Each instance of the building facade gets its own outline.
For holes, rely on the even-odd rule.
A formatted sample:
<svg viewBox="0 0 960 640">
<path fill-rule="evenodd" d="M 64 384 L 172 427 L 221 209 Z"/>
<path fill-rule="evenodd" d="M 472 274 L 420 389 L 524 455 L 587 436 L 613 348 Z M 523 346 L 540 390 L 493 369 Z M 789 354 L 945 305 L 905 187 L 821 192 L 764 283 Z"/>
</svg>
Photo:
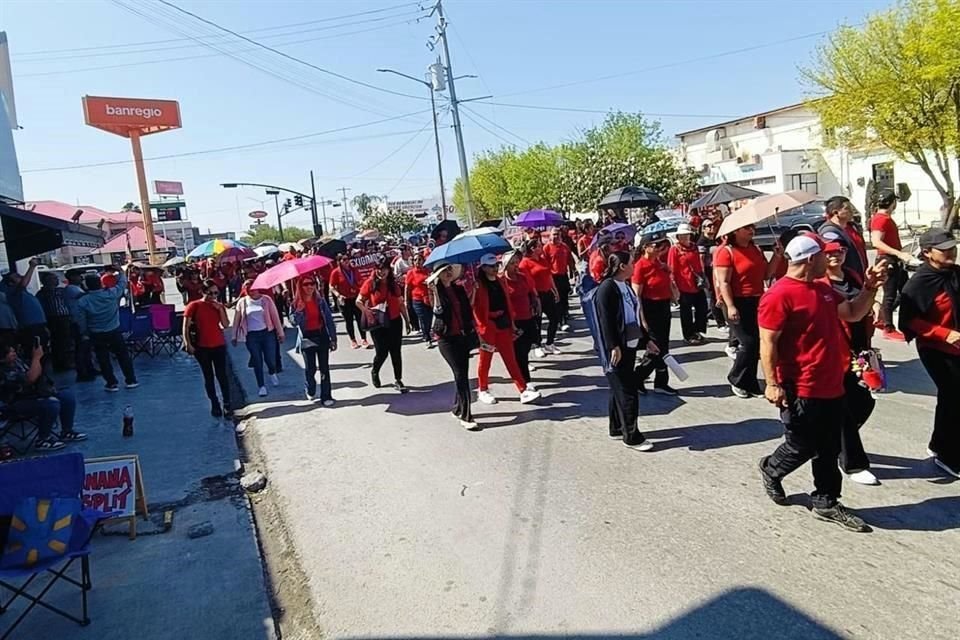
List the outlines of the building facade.
<svg viewBox="0 0 960 640">
<path fill-rule="evenodd" d="M 677 134 L 679 159 L 686 165 L 699 171 L 704 187 L 729 182 L 770 194 L 790 190 L 803 190 L 827 198 L 834 195 L 846 195 L 863 212 L 867 207 L 868 190 L 896 189 L 901 184 L 907 184 L 912 195 L 909 200 L 900 204 L 895 218 L 903 225 L 929 225 L 940 221 L 942 200 L 930 179 L 919 167 L 897 159 L 891 151 L 881 147 L 857 151 L 841 148 L 828 148 L 824 143 L 824 132 L 818 115 L 803 104 L 797 104 Z"/>
</svg>

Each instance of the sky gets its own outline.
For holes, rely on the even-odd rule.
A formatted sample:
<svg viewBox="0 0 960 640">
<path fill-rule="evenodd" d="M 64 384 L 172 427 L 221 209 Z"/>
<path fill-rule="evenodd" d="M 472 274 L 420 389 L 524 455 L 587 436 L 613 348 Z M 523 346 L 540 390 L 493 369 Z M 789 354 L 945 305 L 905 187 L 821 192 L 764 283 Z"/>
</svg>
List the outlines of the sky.
<svg viewBox="0 0 960 640">
<path fill-rule="evenodd" d="M 203 231 L 243 231 L 249 224 L 248 211 L 274 208 L 261 189 L 222 190 L 220 182 L 250 182 L 274 184 L 309 193 L 309 171 L 314 170 L 319 198 L 337 200 L 364 192 L 402 200 L 436 196 L 439 190 L 427 88 L 407 79 L 375 71 L 386 67 L 421 78 L 438 54 L 426 45 L 435 32 L 436 15 L 403 0 L 337 1 L 234 0 L 218 2 L 179 0 L 6 0 L 0 4 L 0 27 L 9 38 L 20 131 L 15 136 L 26 200 L 52 199 L 115 210 L 128 201 L 139 201 L 128 139 L 83 125 L 82 95 L 178 99 L 184 127 L 143 138 L 147 179 L 183 181 L 188 217 Z M 879 0 L 447 0 L 444 4 L 454 74 L 479 76 L 456 81 L 459 99 L 490 97 L 462 105 L 463 135 L 468 156 L 508 144 L 523 148 L 539 140 L 553 144 L 575 137 L 578 130 L 601 123 L 607 110 L 640 111 L 661 122 L 666 135 L 798 102 L 805 96 L 797 68 L 809 62 L 816 45 L 840 24 L 855 24 L 891 3 Z M 444 95 L 438 95 L 442 165 L 448 192 L 459 172 L 452 122 Z M 294 212 L 283 224 L 309 227 L 309 212 Z M 215 24 L 238 33 L 249 40 L 226 33 Z"/>
</svg>

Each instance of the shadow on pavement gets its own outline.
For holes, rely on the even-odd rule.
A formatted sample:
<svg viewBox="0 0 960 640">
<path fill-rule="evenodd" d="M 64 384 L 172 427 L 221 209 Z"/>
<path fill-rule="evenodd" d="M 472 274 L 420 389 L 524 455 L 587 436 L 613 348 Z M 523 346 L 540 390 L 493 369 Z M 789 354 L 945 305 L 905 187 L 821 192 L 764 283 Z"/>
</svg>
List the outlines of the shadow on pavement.
<svg viewBox="0 0 960 640">
<path fill-rule="evenodd" d="M 960 496 L 929 498 L 919 503 L 865 508 L 859 508 L 855 511 L 868 523 L 875 528 L 891 530 L 936 531 L 944 531 L 960 528 Z"/>
<path fill-rule="evenodd" d="M 871 470 L 878 479 L 883 480 L 925 479 L 932 480 L 950 480 L 943 477 L 944 474 L 935 467 L 930 459 L 914 459 L 868 452 L 871 465 Z"/>
<path fill-rule="evenodd" d="M 702 350 L 698 349 L 674 354 L 680 364 L 687 364 L 696 362 L 707 361 L 724 358 L 728 358 L 723 350 Z"/>
<path fill-rule="evenodd" d="M 708 424 L 651 431 L 645 431 L 645 435 L 656 443 L 656 450 L 660 451 L 677 448 L 685 448 L 696 451 L 702 451 L 762 442 L 779 438 L 783 433 L 783 425 L 778 421 L 767 419 L 750 419 L 735 423 Z"/>
<path fill-rule="evenodd" d="M 900 392 L 915 395 L 936 396 L 936 388 L 919 359 L 915 359 L 904 362 L 884 362 L 888 380 L 888 389 L 892 392 Z"/>
</svg>

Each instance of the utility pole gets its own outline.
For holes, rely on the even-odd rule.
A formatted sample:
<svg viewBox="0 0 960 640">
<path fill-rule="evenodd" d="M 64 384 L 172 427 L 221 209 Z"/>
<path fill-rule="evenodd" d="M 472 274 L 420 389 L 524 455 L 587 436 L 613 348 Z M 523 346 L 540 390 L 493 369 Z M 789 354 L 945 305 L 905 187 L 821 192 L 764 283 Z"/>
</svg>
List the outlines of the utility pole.
<svg viewBox="0 0 960 640">
<path fill-rule="evenodd" d="M 437 32 L 442 43 L 443 62 L 446 68 L 446 72 L 450 93 L 450 101 L 453 118 L 453 126 L 457 144 L 461 176 L 464 192 L 469 227 L 474 228 L 474 207 L 469 182 L 469 172 L 463 138 L 455 85 L 455 80 L 451 62 L 446 32 L 447 23 L 443 13 L 442 0 L 438 0 L 434 8 L 438 18 Z"/>
<path fill-rule="evenodd" d="M 343 212 L 344 228 L 346 225 L 347 220 L 350 216 L 348 210 L 348 202 L 346 193 L 352 189 L 344 187 L 337 189 L 342 192 Z"/>
<path fill-rule="evenodd" d="M 317 202 L 315 184 L 314 173 L 312 169 L 310 172 L 311 192 L 312 196 L 311 201 L 311 209 L 313 229 L 314 235 L 318 237 L 321 235 L 320 230 L 317 208 Z"/>
<path fill-rule="evenodd" d="M 434 134 L 435 146 L 437 159 L 442 208 L 441 218 L 446 221 L 447 207 L 443 174 L 441 151 L 439 141 L 438 124 L 435 103 L 434 92 L 434 85 L 430 82 L 429 87 Z M 438 59 L 437 64 L 442 69 L 442 65 Z"/>
<path fill-rule="evenodd" d="M 284 238 L 282 224 L 282 216 L 279 203 L 279 190 L 268 190 L 267 193 L 269 195 L 273 195 L 275 199 L 275 203 L 277 216 L 278 230 L 279 238 L 280 242 L 284 242 Z"/>
</svg>

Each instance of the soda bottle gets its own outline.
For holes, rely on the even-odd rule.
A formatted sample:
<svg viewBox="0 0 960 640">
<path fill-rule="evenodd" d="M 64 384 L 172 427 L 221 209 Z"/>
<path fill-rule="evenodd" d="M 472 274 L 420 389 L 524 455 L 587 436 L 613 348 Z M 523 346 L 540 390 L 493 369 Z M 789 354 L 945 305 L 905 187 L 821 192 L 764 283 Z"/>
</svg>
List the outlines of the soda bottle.
<svg viewBox="0 0 960 640">
<path fill-rule="evenodd" d="M 127 405 L 123 411 L 123 424 L 122 433 L 123 437 L 133 437 L 134 421 L 134 413 L 131 406 Z"/>
</svg>

